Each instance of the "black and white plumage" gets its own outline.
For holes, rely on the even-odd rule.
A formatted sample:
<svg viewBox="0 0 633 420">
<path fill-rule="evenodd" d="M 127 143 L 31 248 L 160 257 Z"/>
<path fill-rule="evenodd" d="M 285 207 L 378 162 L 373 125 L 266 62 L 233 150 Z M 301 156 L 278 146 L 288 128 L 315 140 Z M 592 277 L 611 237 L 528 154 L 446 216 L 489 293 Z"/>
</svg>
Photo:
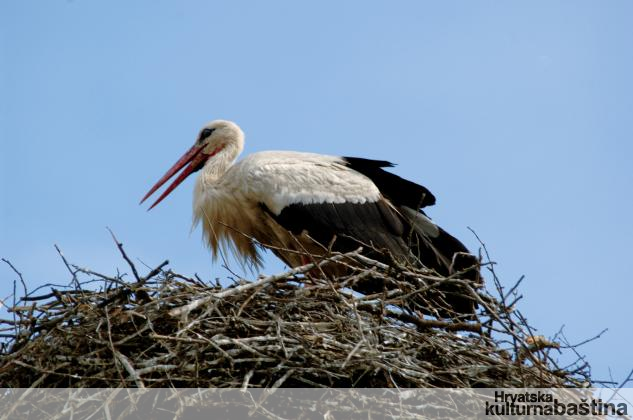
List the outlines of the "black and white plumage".
<svg viewBox="0 0 633 420">
<path fill-rule="evenodd" d="M 235 163 L 243 149 L 244 137 L 242 130 L 233 122 L 217 120 L 202 129 L 194 145 L 145 196 L 143 201 L 180 170 L 188 165 L 152 206 L 157 204 L 191 173 L 201 170 L 196 182 L 194 197 L 194 223 L 201 223 L 207 240 L 215 257 L 224 248 L 231 248 L 246 261 L 258 265 L 260 259 L 255 241 L 272 246 L 276 255 L 292 267 L 305 264 L 305 251 L 318 255 L 324 254 L 328 247 L 343 252 L 355 249 L 364 243 L 366 252 L 375 257 L 387 250 L 394 258 L 416 262 L 445 275 L 468 267 L 476 262 L 464 245 L 430 220 L 421 209 L 435 203 L 435 196 L 424 187 L 386 171 L 393 164 L 384 161 L 285 151 L 256 152 Z"/>
</svg>

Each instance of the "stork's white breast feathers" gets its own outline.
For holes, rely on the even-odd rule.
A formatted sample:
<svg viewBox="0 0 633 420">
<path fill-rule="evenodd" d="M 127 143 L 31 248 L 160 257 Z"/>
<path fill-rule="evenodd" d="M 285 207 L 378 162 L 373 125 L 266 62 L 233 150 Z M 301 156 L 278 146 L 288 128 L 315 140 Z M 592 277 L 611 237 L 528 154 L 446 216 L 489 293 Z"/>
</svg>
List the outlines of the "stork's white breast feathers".
<svg viewBox="0 0 633 420">
<path fill-rule="evenodd" d="M 233 179 L 241 179 L 246 183 L 241 186 L 248 195 L 263 203 L 274 213 L 278 215 L 286 207 L 292 204 L 341 203 L 361 203 L 377 201 L 380 197 L 380 191 L 368 177 L 347 167 L 339 157 L 309 153 L 272 151 L 251 154 L 233 166 L 230 171 L 240 172 Z"/>
</svg>

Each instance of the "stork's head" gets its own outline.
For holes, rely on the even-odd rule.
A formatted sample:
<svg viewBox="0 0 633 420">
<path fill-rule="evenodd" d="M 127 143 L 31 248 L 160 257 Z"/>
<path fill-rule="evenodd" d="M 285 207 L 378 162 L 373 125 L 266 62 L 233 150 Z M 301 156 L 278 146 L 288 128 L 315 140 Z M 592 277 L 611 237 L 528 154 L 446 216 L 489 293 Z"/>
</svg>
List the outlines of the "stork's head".
<svg viewBox="0 0 633 420">
<path fill-rule="evenodd" d="M 141 204 L 158 189 L 183 168 L 182 172 L 152 205 L 149 209 L 153 208 L 191 174 L 201 169 L 206 164 L 212 164 L 221 156 L 223 162 L 230 163 L 243 151 L 244 135 L 241 129 L 233 122 L 224 120 L 215 120 L 203 127 L 194 144 L 165 174 L 150 190 L 141 201 Z"/>
</svg>

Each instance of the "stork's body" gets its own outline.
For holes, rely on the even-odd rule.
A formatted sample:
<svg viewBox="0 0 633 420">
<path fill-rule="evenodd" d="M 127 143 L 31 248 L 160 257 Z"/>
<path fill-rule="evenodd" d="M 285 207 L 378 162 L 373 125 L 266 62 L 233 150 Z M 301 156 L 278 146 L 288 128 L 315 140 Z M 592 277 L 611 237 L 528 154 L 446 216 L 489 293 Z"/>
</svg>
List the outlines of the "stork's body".
<svg viewBox="0 0 633 420">
<path fill-rule="evenodd" d="M 295 152 L 261 152 L 252 154 L 235 163 L 243 148 L 243 133 L 236 124 L 226 121 L 214 121 L 202 130 L 195 144 L 148 193 L 144 200 L 188 163 L 187 167 L 151 207 L 157 204 L 191 173 L 201 169 L 195 188 L 194 199 L 194 221 L 202 224 L 205 236 L 216 257 L 223 247 L 233 248 L 246 261 L 256 265 L 260 262 L 255 241 L 271 247 L 278 256 L 292 267 L 306 263 L 306 252 L 315 255 L 325 254 L 327 250 L 350 251 L 362 245 L 373 257 L 386 250 L 396 259 L 418 262 L 444 275 L 465 267 L 463 262 L 456 262 L 456 257 L 463 256 L 472 264 L 473 258 L 461 243 L 432 222 L 420 209 L 435 203 L 435 198 L 426 188 L 381 169 L 391 166 L 390 162 Z"/>
</svg>

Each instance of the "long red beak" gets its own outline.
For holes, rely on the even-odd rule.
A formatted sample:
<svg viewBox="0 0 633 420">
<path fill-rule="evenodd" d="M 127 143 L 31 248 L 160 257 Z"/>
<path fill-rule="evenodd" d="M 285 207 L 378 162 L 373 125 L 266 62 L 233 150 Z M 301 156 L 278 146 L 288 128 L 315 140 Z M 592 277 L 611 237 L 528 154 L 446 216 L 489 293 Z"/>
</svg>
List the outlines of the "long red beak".
<svg viewBox="0 0 633 420">
<path fill-rule="evenodd" d="M 165 174 L 149 191 L 143 198 L 140 203 L 141 204 L 158 189 L 186 165 L 189 164 L 149 208 L 148 211 L 154 207 L 164 199 L 168 195 L 183 181 L 192 173 L 199 169 L 200 169 L 202 163 L 215 153 L 208 155 L 201 152 L 205 148 L 199 145 L 195 145 L 187 151 Z"/>
</svg>

